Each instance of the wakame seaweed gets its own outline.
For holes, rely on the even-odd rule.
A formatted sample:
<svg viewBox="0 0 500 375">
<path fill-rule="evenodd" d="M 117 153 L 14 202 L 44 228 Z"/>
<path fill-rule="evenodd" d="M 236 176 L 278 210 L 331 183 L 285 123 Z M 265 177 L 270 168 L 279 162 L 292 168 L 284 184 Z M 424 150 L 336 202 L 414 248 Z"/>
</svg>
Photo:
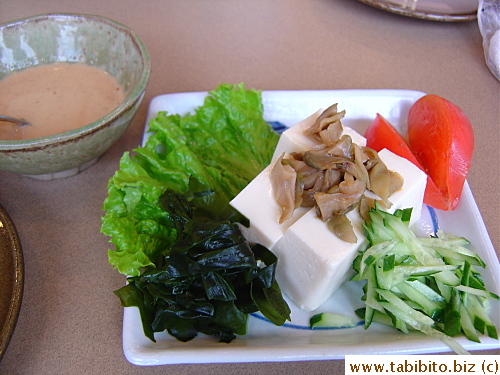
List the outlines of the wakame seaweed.
<svg viewBox="0 0 500 375">
<path fill-rule="evenodd" d="M 180 341 L 189 341 L 199 333 L 218 336 L 220 341 L 229 343 L 237 335 L 244 335 L 246 330 L 248 314 L 259 311 L 274 324 L 281 325 L 289 318 L 290 311 L 274 278 L 277 261 L 275 255 L 266 248 L 258 244 L 250 245 L 241 233 L 238 224 L 225 221 L 212 221 L 204 209 L 206 200 L 195 197 L 192 192 L 181 194 L 169 189 L 161 198 L 161 204 L 176 224 L 177 239 L 158 267 L 146 267 L 141 275 L 128 278 L 128 284 L 115 292 L 125 307 L 138 306 L 146 336 L 154 341 L 154 333 L 166 330 Z"/>
</svg>

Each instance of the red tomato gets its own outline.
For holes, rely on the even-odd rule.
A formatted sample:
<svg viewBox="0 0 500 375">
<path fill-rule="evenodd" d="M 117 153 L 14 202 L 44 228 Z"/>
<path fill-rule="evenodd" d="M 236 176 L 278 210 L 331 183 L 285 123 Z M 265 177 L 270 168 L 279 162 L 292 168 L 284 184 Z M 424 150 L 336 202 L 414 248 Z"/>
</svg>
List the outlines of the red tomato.
<svg viewBox="0 0 500 375">
<path fill-rule="evenodd" d="M 407 142 L 393 126 L 381 115 L 377 113 L 375 119 L 366 131 L 364 136 L 367 140 L 367 147 L 371 148 L 378 152 L 384 148 L 386 148 L 398 155 L 405 158 L 414 164 L 420 167 L 419 163 L 409 148 Z"/>
<path fill-rule="evenodd" d="M 414 103 L 410 109 L 408 117 L 408 144 L 415 156 L 429 176 L 434 182 L 444 198 L 448 210 L 454 210 L 459 202 L 462 192 L 464 183 L 470 167 L 474 146 L 474 136 L 473 129 L 468 119 L 459 107 L 448 101 L 436 95 L 425 95 Z"/>
<path fill-rule="evenodd" d="M 365 138 L 367 138 L 367 146 L 377 151 L 379 151 L 385 148 L 400 156 L 405 158 L 425 172 L 424 168 L 420 164 L 408 146 L 407 142 L 393 126 L 381 115 L 377 114 L 375 119 L 364 134 Z M 439 190 L 428 175 L 424 199 L 424 203 L 436 208 L 446 210 L 447 206 L 445 201 Z"/>
</svg>

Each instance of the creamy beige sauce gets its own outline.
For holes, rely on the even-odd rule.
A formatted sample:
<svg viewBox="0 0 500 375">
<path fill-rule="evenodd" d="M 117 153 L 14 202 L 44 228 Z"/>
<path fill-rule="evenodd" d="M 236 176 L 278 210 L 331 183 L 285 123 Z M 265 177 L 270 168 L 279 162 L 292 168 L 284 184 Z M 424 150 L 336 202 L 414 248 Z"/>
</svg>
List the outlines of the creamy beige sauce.
<svg viewBox="0 0 500 375">
<path fill-rule="evenodd" d="M 0 121 L 0 139 L 24 139 L 41 137 L 75 129 L 95 121 L 109 113 L 124 100 L 124 92 L 117 80 L 101 69 L 78 63 L 55 63 L 28 68 L 11 74 L 0 80 L 0 114 L 23 119 L 33 125 L 21 127 Z"/>
</svg>

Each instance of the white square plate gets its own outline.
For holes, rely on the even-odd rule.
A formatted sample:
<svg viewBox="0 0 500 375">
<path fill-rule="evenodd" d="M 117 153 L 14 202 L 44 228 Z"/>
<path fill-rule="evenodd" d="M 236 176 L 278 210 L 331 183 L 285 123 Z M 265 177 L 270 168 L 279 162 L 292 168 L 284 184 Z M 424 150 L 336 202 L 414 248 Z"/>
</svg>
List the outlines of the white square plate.
<svg viewBox="0 0 500 375">
<path fill-rule="evenodd" d="M 366 332 L 362 325 L 347 329 L 310 330 L 308 326 L 310 316 L 318 312 L 335 312 L 356 317 L 354 310 L 363 306 L 360 282 L 345 282 L 341 288 L 322 306 L 315 312 L 309 313 L 302 311 L 289 301 L 292 312 L 292 321 L 279 328 L 264 320 L 257 314 L 250 316 L 247 336 L 239 336 L 229 344 L 219 343 L 217 338 L 201 335 L 184 344 L 165 333 L 156 333 L 156 344 L 144 336 L 138 309 L 134 307 L 124 308 L 123 345 L 125 356 L 131 363 L 139 365 L 152 365 L 192 363 L 288 361 L 341 359 L 350 354 L 419 354 L 450 351 L 448 347 L 439 341 L 418 333 L 403 334 L 394 329 L 374 323 Z M 290 127 L 320 109 L 335 103 L 347 113 L 342 123 L 363 133 L 378 112 L 405 134 L 407 113 L 411 105 L 425 93 L 415 91 L 399 90 L 335 90 L 331 91 L 263 91 L 264 116 L 267 121 L 278 121 Z M 470 240 L 475 250 L 489 266 L 482 273 L 489 290 L 500 295 L 500 267 L 498 259 L 468 185 L 466 183 L 460 204 L 454 212 L 435 211 L 435 216 L 425 206 L 418 230 L 422 234 L 432 234 L 437 223 L 441 229 L 463 236 Z M 147 122 L 160 111 L 166 111 L 170 114 L 186 114 L 202 104 L 206 93 L 163 94 L 151 100 Z M 462 337 L 456 338 L 467 350 L 500 348 L 499 341 L 481 335 L 481 343 L 473 343 Z M 492 300 L 491 318 L 500 328 L 500 303 Z"/>
</svg>

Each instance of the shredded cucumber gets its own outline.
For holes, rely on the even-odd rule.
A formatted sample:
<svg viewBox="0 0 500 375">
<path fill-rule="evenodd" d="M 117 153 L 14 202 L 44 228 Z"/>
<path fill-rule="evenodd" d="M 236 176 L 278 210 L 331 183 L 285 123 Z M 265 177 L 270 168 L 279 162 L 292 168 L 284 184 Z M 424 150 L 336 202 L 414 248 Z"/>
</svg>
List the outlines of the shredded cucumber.
<svg viewBox="0 0 500 375">
<path fill-rule="evenodd" d="M 353 317 L 347 316 L 342 314 L 330 313 L 322 313 L 314 315 L 310 319 L 310 328 L 320 328 L 324 327 L 333 328 L 348 328 L 355 327 L 357 322 Z"/>
<path fill-rule="evenodd" d="M 488 316 L 489 306 L 489 299 L 499 299 L 498 295 L 487 291 L 480 273 L 472 267 L 485 267 L 485 263 L 475 252 L 468 248 L 470 244 L 467 239 L 438 231 L 436 238 L 418 238 L 408 227 L 408 211 L 399 211 L 392 215 L 376 207 L 369 211 L 369 219 L 362 227 L 371 245 L 359 254 L 352 265 L 356 273 L 350 280 L 366 280 L 363 299 L 365 307 L 355 312 L 365 319 L 365 330 L 374 322 L 390 325 L 405 333 L 412 329 L 418 330 L 430 336 L 441 340 L 458 354 L 469 354 L 452 337 L 463 334 L 471 341 L 480 342 L 480 334 L 498 339 L 497 329 Z"/>
</svg>

